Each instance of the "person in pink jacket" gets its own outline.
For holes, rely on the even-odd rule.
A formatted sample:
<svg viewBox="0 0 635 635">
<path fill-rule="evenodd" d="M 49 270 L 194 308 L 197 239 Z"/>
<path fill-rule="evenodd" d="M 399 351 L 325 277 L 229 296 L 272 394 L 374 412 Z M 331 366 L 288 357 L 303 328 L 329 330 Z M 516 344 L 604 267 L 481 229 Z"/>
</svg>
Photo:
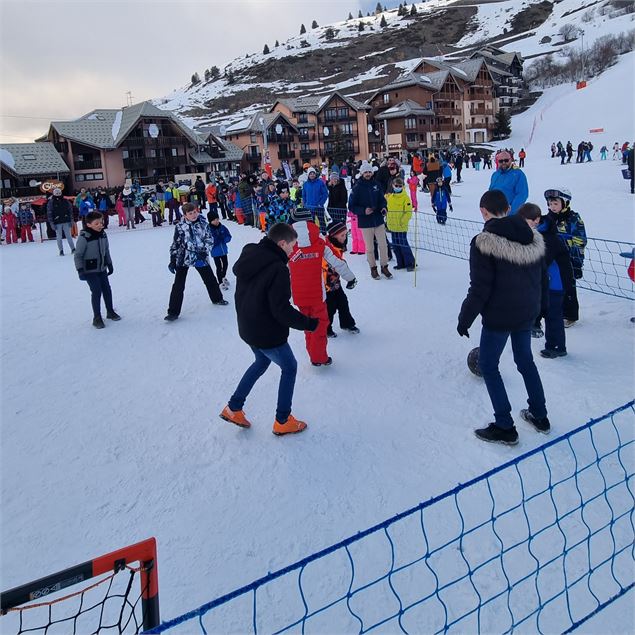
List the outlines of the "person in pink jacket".
<svg viewBox="0 0 635 635">
<path fill-rule="evenodd" d="M 347 213 L 348 218 L 350 222 L 352 243 L 350 254 L 365 254 L 366 250 L 364 238 L 361 230 L 358 226 L 358 219 L 356 215 L 349 210 Z"/>
<path fill-rule="evenodd" d="M 418 178 L 414 171 L 411 171 L 410 176 L 407 181 L 409 188 L 412 205 L 415 212 L 418 210 L 417 201 L 417 191 L 420 185 L 419 179 Z"/>
<path fill-rule="evenodd" d="M 116 200 L 115 209 L 118 215 L 119 227 L 126 226 L 126 212 L 123 203 L 121 195 L 119 195 Z"/>
<path fill-rule="evenodd" d="M 17 243 L 17 219 L 9 206 L 6 206 L 1 216 L 1 221 L 2 227 L 5 231 L 5 238 L 7 244 Z"/>
</svg>

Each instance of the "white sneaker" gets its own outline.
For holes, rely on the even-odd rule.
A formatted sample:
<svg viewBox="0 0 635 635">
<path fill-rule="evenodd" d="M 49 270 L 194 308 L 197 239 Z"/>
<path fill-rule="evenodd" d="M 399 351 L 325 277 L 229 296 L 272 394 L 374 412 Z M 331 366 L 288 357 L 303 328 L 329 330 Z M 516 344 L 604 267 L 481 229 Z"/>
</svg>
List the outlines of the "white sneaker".
<svg viewBox="0 0 635 635">
<path fill-rule="evenodd" d="M 227 290 L 230 288 L 230 284 L 228 279 L 227 278 L 223 278 L 223 280 L 221 286 L 223 290 Z"/>
</svg>

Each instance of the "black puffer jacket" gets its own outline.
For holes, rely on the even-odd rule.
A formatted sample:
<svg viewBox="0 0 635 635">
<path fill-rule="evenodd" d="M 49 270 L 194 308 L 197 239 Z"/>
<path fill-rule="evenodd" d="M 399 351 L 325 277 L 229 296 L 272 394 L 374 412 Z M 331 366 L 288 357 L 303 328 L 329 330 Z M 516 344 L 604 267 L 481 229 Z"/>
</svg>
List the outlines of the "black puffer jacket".
<svg viewBox="0 0 635 635">
<path fill-rule="evenodd" d="M 48 201 L 47 206 L 47 214 L 48 220 L 52 225 L 72 223 L 73 219 L 73 211 L 72 204 L 62 196 L 51 196 Z"/>
<path fill-rule="evenodd" d="M 514 216 L 491 219 L 485 223 L 483 231 L 472 239 L 470 250 L 470 286 L 459 315 L 459 326 L 468 329 L 481 313 L 483 326 L 492 330 L 513 331 L 529 327 L 547 304 L 547 286 L 544 282 L 546 276 L 545 261 L 545 245 L 542 237 L 536 230 L 532 230 L 522 217 Z"/>
<path fill-rule="evenodd" d="M 315 327 L 314 320 L 303 315 L 290 305 L 291 293 L 288 259 L 285 252 L 275 243 L 266 237 L 257 244 L 247 244 L 233 267 L 236 280 L 235 304 L 240 337 L 251 346 L 266 349 L 277 347 L 287 342 L 290 328 L 301 330 L 310 330 Z"/>
</svg>

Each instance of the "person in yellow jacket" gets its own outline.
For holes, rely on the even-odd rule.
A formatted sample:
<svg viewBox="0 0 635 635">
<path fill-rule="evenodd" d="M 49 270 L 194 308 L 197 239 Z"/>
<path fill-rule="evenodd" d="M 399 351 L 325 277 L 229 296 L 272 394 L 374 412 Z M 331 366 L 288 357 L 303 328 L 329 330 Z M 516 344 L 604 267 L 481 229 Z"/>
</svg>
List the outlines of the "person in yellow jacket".
<svg viewBox="0 0 635 635">
<path fill-rule="evenodd" d="M 394 178 L 392 185 L 392 193 L 386 194 L 387 208 L 387 213 L 386 217 L 388 230 L 391 234 L 391 243 L 396 256 L 397 264 L 394 268 L 398 270 L 405 269 L 410 272 L 415 270 L 415 261 L 413 253 L 409 245 L 407 235 L 409 222 L 412 216 L 413 209 L 411 200 L 409 196 L 404 190 L 404 184 L 402 178 Z"/>
</svg>

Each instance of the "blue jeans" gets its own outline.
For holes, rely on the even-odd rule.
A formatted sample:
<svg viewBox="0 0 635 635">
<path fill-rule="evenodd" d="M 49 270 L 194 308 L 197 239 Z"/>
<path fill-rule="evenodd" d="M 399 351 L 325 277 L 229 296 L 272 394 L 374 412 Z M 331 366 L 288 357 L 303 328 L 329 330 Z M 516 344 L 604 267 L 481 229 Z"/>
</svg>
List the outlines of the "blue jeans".
<svg viewBox="0 0 635 635">
<path fill-rule="evenodd" d="M 413 267 L 415 263 L 413 254 L 408 242 L 407 236 L 407 232 L 391 232 L 391 239 L 393 250 L 395 254 L 398 268 L 402 268 Z"/>
<path fill-rule="evenodd" d="M 527 329 L 512 332 L 490 330 L 483 326 L 481 334 L 479 357 L 479 365 L 494 409 L 495 425 L 504 429 L 511 429 L 514 424 L 511 414 L 511 406 L 508 399 L 504 384 L 499 371 L 499 361 L 506 344 L 508 338 L 511 337 L 513 354 L 516 365 L 523 378 L 528 396 L 529 411 L 537 418 L 542 418 L 547 415 L 544 392 L 540 377 L 532 356 L 531 345 L 531 331 L 528 325 Z"/>
<path fill-rule="evenodd" d="M 563 310 L 564 292 L 549 290 L 549 306 L 545 321 L 545 348 L 551 350 L 566 351 L 566 344 L 564 323 Z"/>
<path fill-rule="evenodd" d="M 242 409 L 246 399 L 256 382 L 267 370 L 271 362 L 277 364 L 282 370 L 279 386 L 276 414 L 276 418 L 279 423 L 285 423 L 291 412 L 292 400 L 297 370 L 297 362 L 288 343 L 269 349 L 261 349 L 251 346 L 255 356 L 253 364 L 248 368 L 238 385 L 228 404 L 229 408 L 234 412 Z"/>
</svg>

